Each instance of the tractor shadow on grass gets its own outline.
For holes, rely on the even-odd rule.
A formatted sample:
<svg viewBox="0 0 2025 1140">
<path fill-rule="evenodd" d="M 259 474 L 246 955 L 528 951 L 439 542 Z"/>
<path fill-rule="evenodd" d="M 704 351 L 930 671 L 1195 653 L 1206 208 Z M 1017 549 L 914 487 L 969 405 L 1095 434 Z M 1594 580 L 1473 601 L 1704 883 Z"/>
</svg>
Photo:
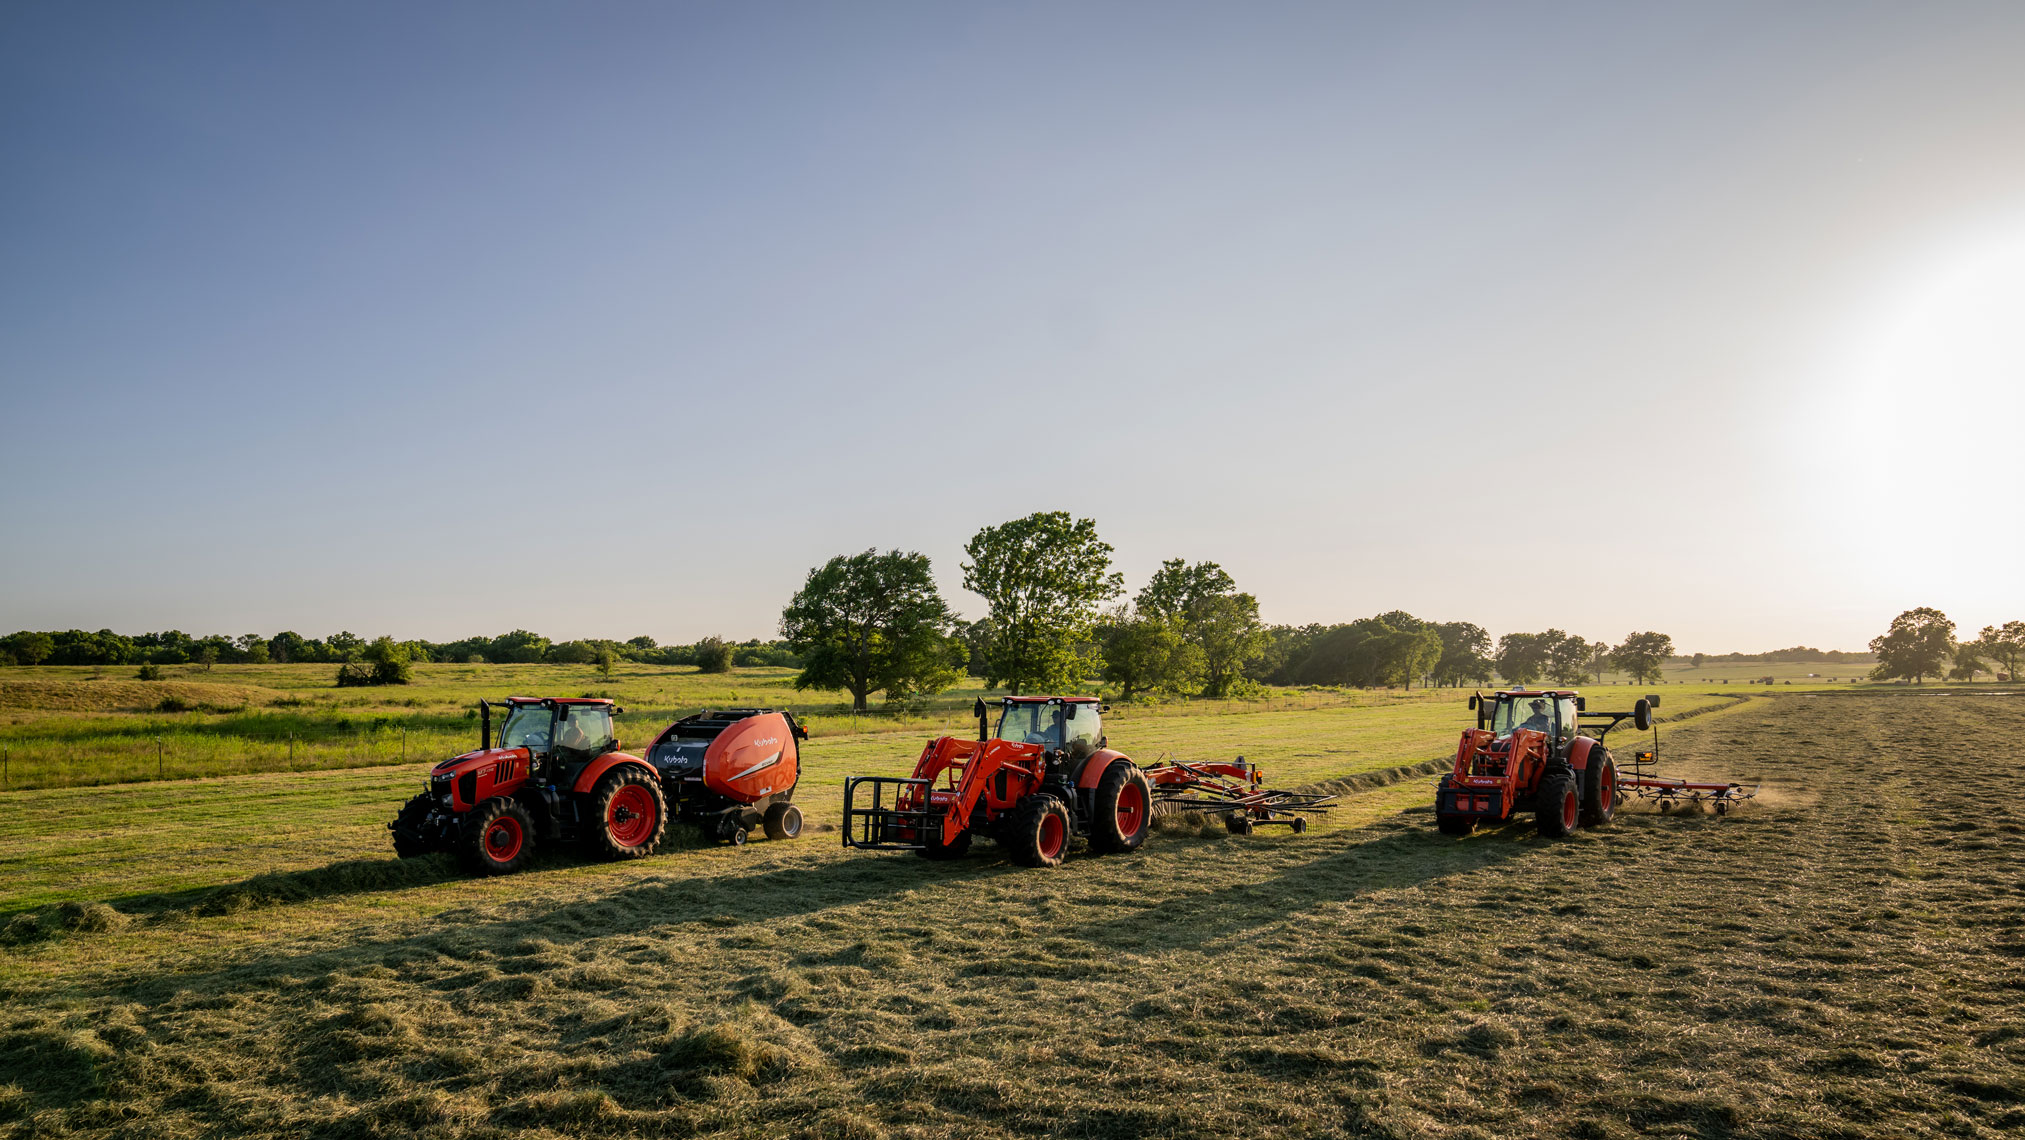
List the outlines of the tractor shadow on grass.
<svg viewBox="0 0 2025 1140">
<path fill-rule="evenodd" d="M 1136 912 L 1064 932 L 1066 936 L 1113 949 L 1143 951 L 1201 949 L 1212 942 L 1244 935 L 1278 923 L 1294 913 L 1319 906 L 1350 901 L 1373 892 L 1416 887 L 1518 859 L 1545 854 L 1542 844 L 1532 840 L 1530 820 L 1460 839 L 1437 834 L 1425 812 L 1412 812 L 1347 833 L 1352 836 L 1377 834 L 1318 857 L 1282 865 L 1269 877 L 1209 891 L 1197 890 L 1156 901 Z"/>
</svg>

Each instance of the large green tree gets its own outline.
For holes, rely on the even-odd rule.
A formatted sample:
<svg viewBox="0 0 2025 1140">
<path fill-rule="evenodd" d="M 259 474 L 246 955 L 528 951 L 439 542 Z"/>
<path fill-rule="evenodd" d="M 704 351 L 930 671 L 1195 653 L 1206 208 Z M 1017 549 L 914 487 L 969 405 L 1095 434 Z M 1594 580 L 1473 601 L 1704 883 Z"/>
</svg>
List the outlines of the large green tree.
<svg viewBox="0 0 2025 1140">
<path fill-rule="evenodd" d="M 1673 652 L 1673 644 L 1670 635 L 1647 631 L 1630 633 L 1611 653 L 1611 661 L 1619 671 L 1629 674 L 1635 683 L 1657 682 L 1661 677 L 1661 665 Z"/>
<path fill-rule="evenodd" d="M 1140 692 L 1190 690 L 1198 684 L 1202 673 L 1200 652 L 1183 638 L 1180 620 L 1122 605 L 1109 613 L 1097 632 L 1103 655 L 1102 676 L 1106 683 L 1119 686 L 1119 700 L 1128 699 Z"/>
<path fill-rule="evenodd" d="M 2025 660 L 2025 621 L 2010 621 L 2001 626 L 1985 626 L 1978 639 L 1986 655 L 2003 666 L 2003 670 L 2013 682 L 2018 681 L 2020 660 Z"/>
<path fill-rule="evenodd" d="M 1500 676 L 1516 686 L 1529 686 L 1539 679 L 1547 667 L 1552 646 L 1548 635 L 1536 633 L 1511 633 L 1500 637 L 1494 662 Z"/>
<path fill-rule="evenodd" d="M 1868 643 L 1878 662 L 1871 674 L 1876 679 L 1903 679 L 1922 684 L 1926 675 L 1943 676 L 1945 662 L 1951 657 L 1955 646 L 1953 623 L 1943 612 L 1931 607 L 1919 607 L 1903 612 L 1893 619 L 1887 632 Z"/>
<path fill-rule="evenodd" d="M 851 693 L 854 709 L 864 710 L 871 692 L 885 690 L 889 700 L 940 691 L 956 681 L 963 653 L 950 639 L 952 616 L 933 582 L 930 560 L 923 554 L 870 550 L 854 555 L 839 555 L 813 570 L 783 612 L 779 628 L 790 650 L 802 657 L 803 667 L 795 682 L 797 688 L 844 689 Z"/>
<path fill-rule="evenodd" d="M 1123 593 L 1122 576 L 1110 570 L 1111 546 L 1098 538 L 1094 521 L 1056 512 L 1040 512 L 981 530 L 967 543 L 963 585 L 987 600 L 992 639 L 986 656 L 988 684 L 1009 686 L 1015 694 L 1032 690 L 1069 690 L 1092 672 L 1090 639 L 1101 604 Z"/>
<path fill-rule="evenodd" d="M 0 650 L 4 650 L 22 665 L 33 666 L 50 657 L 55 650 L 55 639 L 47 633 L 32 631 L 20 631 L 0 640 Z"/>
<path fill-rule="evenodd" d="M 1545 635 L 1548 643 L 1546 673 L 1556 684 L 1565 686 L 1583 684 L 1589 679 L 1591 672 L 1592 648 L 1585 638 L 1568 634 L 1557 629 L 1550 629 Z"/>
<path fill-rule="evenodd" d="M 1441 642 L 1441 652 L 1432 671 L 1435 682 L 1439 685 L 1459 686 L 1466 682 L 1487 683 L 1492 670 L 1490 655 L 1492 644 L 1489 635 L 1482 627 L 1466 622 L 1435 623 L 1432 627 Z"/>
<path fill-rule="evenodd" d="M 1135 598 L 1138 613 L 1177 624 L 1183 639 L 1199 656 L 1203 696 L 1217 700 L 1227 695 L 1250 663 L 1260 658 L 1273 640 L 1258 617 L 1258 605 L 1254 596 L 1237 591 L 1233 578 L 1216 563 L 1207 561 L 1190 564 L 1178 558 L 1165 561 Z"/>
</svg>

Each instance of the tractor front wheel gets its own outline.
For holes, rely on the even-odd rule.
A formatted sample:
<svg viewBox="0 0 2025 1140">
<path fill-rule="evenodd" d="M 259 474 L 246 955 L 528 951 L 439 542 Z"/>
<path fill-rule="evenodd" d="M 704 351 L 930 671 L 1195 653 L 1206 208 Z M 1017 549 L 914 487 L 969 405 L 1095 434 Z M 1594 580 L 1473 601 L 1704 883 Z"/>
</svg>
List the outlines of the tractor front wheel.
<svg viewBox="0 0 2025 1140">
<path fill-rule="evenodd" d="M 1016 807 L 1011 827 L 1012 855 L 1015 862 L 1031 867 L 1051 867 L 1060 865 L 1066 855 L 1072 830 L 1071 818 L 1066 805 L 1052 795 L 1032 794 L 1023 798 Z"/>
<path fill-rule="evenodd" d="M 916 853 L 922 857 L 930 860 L 943 861 L 958 859 L 968 854 L 973 841 L 973 832 L 967 828 L 946 845 L 931 839 L 928 846 L 916 849 Z"/>
<path fill-rule="evenodd" d="M 1606 749 L 1596 748 L 1590 754 L 1582 779 L 1582 799 L 1581 824 L 1586 827 L 1605 826 L 1613 820 L 1619 796 L 1614 760 Z"/>
<path fill-rule="evenodd" d="M 665 795 L 658 779 L 636 765 L 623 764 L 602 777 L 587 798 L 585 816 L 590 825 L 588 832 L 593 850 L 607 858 L 624 859 L 639 858 L 650 854 L 664 837 L 667 816 Z"/>
<path fill-rule="evenodd" d="M 1556 767 L 1542 777 L 1536 794 L 1537 800 L 1536 816 L 1538 830 L 1541 835 L 1556 838 L 1568 835 L 1576 829 L 1580 816 L 1580 798 L 1573 769 Z"/>
<path fill-rule="evenodd" d="M 1093 851 L 1099 853 L 1123 853 L 1135 850 L 1144 844 L 1150 830 L 1152 790 L 1150 781 L 1143 771 L 1127 759 L 1117 759 L 1109 765 L 1100 779 L 1095 790 L 1090 827 L 1090 844 Z"/>
<path fill-rule="evenodd" d="M 408 859 L 428 854 L 435 848 L 422 827 L 436 804 L 436 797 L 426 792 L 414 797 L 405 804 L 398 814 L 391 828 L 394 850 L 399 859 Z"/>
<path fill-rule="evenodd" d="M 767 809 L 762 821 L 763 830 L 769 840 L 790 840 L 798 837 L 802 830 L 803 820 L 798 808 L 790 803 L 775 803 Z"/>
<path fill-rule="evenodd" d="M 491 875 L 507 874 L 521 869 L 532 859 L 535 846 L 535 829 L 533 817 L 523 805 L 511 800 L 495 798 L 480 805 L 466 817 L 458 841 L 459 864 L 469 873 Z"/>
</svg>

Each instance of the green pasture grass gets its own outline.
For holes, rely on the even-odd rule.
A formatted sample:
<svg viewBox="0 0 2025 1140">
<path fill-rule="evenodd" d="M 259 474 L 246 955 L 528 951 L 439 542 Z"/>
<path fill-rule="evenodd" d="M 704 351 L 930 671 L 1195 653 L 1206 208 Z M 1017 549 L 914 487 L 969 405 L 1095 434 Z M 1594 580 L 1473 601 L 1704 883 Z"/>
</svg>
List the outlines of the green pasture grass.
<svg viewBox="0 0 2025 1140">
<path fill-rule="evenodd" d="M 1081 1137 L 1380 1136 L 2001 1137 L 2025 1128 L 2025 808 L 2012 793 L 2011 745 L 2025 729 L 2025 701 L 1902 693 L 1792 694 L 1717 705 L 1664 731 L 1678 770 L 1762 778 L 1766 797 L 1726 817 L 1625 812 L 1612 827 L 1545 841 L 1525 822 L 1459 839 L 1435 833 L 1424 779 L 1352 796 L 1330 824 L 1304 834 L 1161 831 L 1132 856 L 1078 857 L 1046 873 L 1009 866 L 989 844 L 953 863 L 841 851 L 833 833 L 739 849 L 697 845 L 621 865 L 550 857 L 505 880 L 464 880 L 438 858 L 401 863 L 365 850 L 402 773 L 389 768 L 0 795 L 0 866 L 10 876 L 45 850 L 122 834 L 134 843 L 104 876 L 113 907 L 76 899 L 10 920 L 0 959 L 0 1136 L 610 1136 Z M 1276 729 L 1270 713 L 1120 723 L 1129 746 L 1226 752 L 1244 724 L 1291 766 L 1319 741 L 1347 739 L 1352 713 L 1317 709 Z M 221 888 L 160 893 L 185 853 L 239 867 Z M 1401 722 L 1370 729 L 1381 761 L 1412 761 L 1419 728 Z M 843 766 L 889 754 L 891 733 L 839 739 Z M 290 871 L 291 848 L 324 845 Z M 277 821 L 297 834 L 261 844 Z"/>
</svg>

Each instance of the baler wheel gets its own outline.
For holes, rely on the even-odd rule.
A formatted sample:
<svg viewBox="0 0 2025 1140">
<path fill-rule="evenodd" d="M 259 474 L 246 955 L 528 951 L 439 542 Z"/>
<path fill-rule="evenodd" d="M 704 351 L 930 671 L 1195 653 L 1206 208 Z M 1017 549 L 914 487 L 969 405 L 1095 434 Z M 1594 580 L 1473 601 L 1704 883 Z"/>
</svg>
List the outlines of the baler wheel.
<svg viewBox="0 0 2025 1140">
<path fill-rule="evenodd" d="M 496 797 L 482 804 L 466 817 L 457 845 L 460 865 L 469 873 L 492 875 L 506 874 L 522 869 L 532 858 L 535 846 L 535 827 L 532 815 L 520 803 Z"/>
<path fill-rule="evenodd" d="M 425 792 L 413 797 L 399 812 L 391 830 L 395 852 L 399 859 L 408 859 L 429 854 L 433 849 L 420 829 L 435 803 L 434 796 Z"/>
<path fill-rule="evenodd" d="M 1135 850 L 1144 844 L 1150 830 L 1152 786 L 1144 772 L 1128 760 L 1119 759 L 1111 762 L 1096 785 L 1090 825 L 1090 844 L 1093 851 L 1099 853 L 1123 853 Z"/>
<path fill-rule="evenodd" d="M 763 831 L 769 840 L 790 840 L 798 837 L 802 830 L 803 820 L 798 808 L 790 803 L 775 803 L 768 808 L 762 820 Z"/>
<path fill-rule="evenodd" d="M 1536 812 L 1537 826 L 1540 834 L 1551 838 L 1566 836 L 1576 829 L 1580 816 L 1580 797 L 1572 769 L 1557 767 L 1542 776 L 1536 796 L 1538 805 Z"/>
<path fill-rule="evenodd" d="M 1599 747 L 1590 752 L 1588 764 L 1582 775 L 1582 790 L 1581 825 L 1587 827 L 1606 826 L 1612 821 L 1620 795 L 1617 789 L 1616 772 L 1614 760 L 1607 750 Z"/>
<path fill-rule="evenodd" d="M 1011 832 L 1013 860 L 1028 867 L 1057 867 L 1066 855 L 1072 830 L 1071 819 L 1067 807 L 1053 795 L 1035 793 L 1022 798 L 1015 810 Z"/>
<path fill-rule="evenodd" d="M 639 858 L 650 854 L 661 841 L 665 832 L 667 815 L 665 795 L 658 779 L 635 764 L 621 764 L 601 778 L 588 797 L 586 816 L 590 822 L 590 844 L 603 857 L 615 859 Z"/>
</svg>

